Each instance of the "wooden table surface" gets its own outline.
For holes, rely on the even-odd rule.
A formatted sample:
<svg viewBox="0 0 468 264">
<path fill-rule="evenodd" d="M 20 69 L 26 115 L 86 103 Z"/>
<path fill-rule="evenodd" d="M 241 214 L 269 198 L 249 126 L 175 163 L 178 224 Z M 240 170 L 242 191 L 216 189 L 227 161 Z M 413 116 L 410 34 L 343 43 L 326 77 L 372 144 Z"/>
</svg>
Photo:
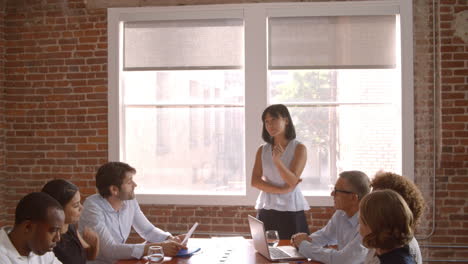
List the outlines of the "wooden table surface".
<svg viewBox="0 0 468 264">
<path fill-rule="evenodd" d="M 188 248 L 201 248 L 201 250 L 190 257 L 174 257 L 172 260 L 163 262 L 166 264 L 240 264 L 286 263 L 297 263 L 320 264 L 319 262 L 309 261 L 293 261 L 271 262 L 260 254 L 255 251 L 252 240 L 239 238 L 221 237 L 223 238 L 213 238 L 209 239 L 203 238 L 191 238 L 188 244 Z M 146 264 L 147 260 L 120 260 L 115 264 Z M 281 240 L 279 245 L 289 245 L 289 240 Z"/>
</svg>

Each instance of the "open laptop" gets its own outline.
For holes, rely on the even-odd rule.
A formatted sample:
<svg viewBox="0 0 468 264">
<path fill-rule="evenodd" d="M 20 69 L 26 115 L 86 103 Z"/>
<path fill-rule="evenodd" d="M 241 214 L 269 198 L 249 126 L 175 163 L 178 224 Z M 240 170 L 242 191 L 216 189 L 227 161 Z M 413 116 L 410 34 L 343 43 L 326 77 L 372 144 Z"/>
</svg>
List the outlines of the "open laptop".
<svg viewBox="0 0 468 264">
<path fill-rule="evenodd" d="M 271 261 L 292 260 L 307 259 L 299 253 L 296 248 L 291 246 L 287 246 L 269 247 L 265 235 L 265 231 L 263 222 L 249 215 L 248 214 L 248 218 L 251 234 L 256 251 Z"/>
</svg>

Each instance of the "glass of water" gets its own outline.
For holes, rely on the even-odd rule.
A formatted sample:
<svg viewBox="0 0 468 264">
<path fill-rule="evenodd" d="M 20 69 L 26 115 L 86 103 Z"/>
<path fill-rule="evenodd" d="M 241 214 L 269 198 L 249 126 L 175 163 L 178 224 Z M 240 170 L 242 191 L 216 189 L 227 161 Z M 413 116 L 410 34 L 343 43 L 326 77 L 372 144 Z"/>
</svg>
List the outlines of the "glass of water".
<svg viewBox="0 0 468 264">
<path fill-rule="evenodd" d="M 279 235 L 277 231 L 275 230 L 267 230 L 265 233 L 267 242 L 269 247 L 276 247 L 278 245 L 279 241 Z"/>
<path fill-rule="evenodd" d="M 150 246 L 148 250 L 148 258 L 149 264 L 155 264 L 162 263 L 164 260 L 164 252 L 162 247 L 160 246 Z"/>
</svg>

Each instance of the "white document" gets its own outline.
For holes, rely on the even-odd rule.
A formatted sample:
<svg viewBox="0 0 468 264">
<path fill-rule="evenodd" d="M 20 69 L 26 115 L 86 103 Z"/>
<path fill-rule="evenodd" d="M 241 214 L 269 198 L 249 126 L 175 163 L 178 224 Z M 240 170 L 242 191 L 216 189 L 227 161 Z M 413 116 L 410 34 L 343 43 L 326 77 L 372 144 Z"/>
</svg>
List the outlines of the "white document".
<svg viewBox="0 0 468 264">
<path fill-rule="evenodd" d="M 184 239 L 181 243 L 181 244 L 185 245 L 186 243 L 193 233 L 198 225 L 198 222 L 195 222 L 193 226 L 191 228 L 187 233 Z"/>
</svg>

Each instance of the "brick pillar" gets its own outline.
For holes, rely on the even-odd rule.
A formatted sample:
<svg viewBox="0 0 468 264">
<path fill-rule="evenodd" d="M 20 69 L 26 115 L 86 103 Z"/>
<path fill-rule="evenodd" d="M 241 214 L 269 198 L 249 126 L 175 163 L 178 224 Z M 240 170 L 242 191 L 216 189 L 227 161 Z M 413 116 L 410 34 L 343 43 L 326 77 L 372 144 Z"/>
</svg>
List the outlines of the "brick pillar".
<svg viewBox="0 0 468 264">
<path fill-rule="evenodd" d="M 5 133 L 4 102 L 4 86 L 5 74 L 4 70 L 5 58 L 5 48 L 4 27 L 5 5 L 5 1 L 0 1 L 0 208 L 5 208 L 5 170 Z M 5 223 L 6 215 L 5 210 L 0 210 L 0 227 Z"/>
</svg>

